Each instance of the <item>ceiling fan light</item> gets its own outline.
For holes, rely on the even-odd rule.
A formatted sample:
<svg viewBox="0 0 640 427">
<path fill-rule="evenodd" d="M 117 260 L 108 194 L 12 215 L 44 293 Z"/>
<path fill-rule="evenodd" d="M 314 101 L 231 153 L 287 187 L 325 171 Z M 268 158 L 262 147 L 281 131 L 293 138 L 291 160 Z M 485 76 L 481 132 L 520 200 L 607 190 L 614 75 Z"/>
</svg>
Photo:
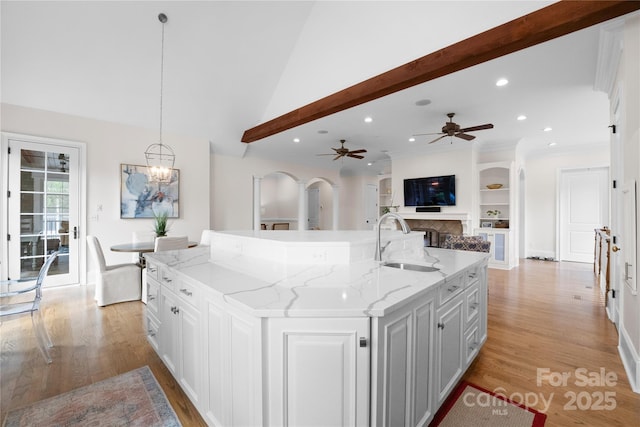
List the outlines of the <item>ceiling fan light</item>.
<svg viewBox="0 0 640 427">
<path fill-rule="evenodd" d="M 527 116 L 523 115 L 519 115 L 517 118 L 518 121 L 523 121 L 527 119 Z"/>
</svg>

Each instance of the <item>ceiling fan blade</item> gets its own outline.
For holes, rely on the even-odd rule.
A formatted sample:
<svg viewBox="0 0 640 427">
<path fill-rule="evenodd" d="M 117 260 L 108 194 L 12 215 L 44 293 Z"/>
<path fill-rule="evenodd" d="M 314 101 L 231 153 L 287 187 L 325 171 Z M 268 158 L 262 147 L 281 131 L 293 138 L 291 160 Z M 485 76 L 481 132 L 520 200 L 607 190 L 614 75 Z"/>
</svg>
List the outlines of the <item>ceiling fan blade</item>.
<svg viewBox="0 0 640 427">
<path fill-rule="evenodd" d="M 482 125 L 460 129 L 460 133 L 475 131 L 488 129 L 492 129 L 494 127 L 493 124 L 486 124 Z"/>
<path fill-rule="evenodd" d="M 441 139 L 446 137 L 447 136 L 449 135 L 445 134 L 429 142 L 428 144 L 431 144 L 440 140 Z"/>
<path fill-rule="evenodd" d="M 347 154 L 356 154 L 361 153 L 365 153 L 368 151 L 365 149 L 360 149 L 352 151 L 351 151 Z"/>
<path fill-rule="evenodd" d="M 334 153 L 331 153 L 327 154 L 316 154 L 316 156 L 332 156 L 336 154 Z"/>
<path fill-rule="evenodd" d="M 453 136 L 458 137 L 464 139 L 468 141 L 475 139 L 475 136 L 466 134 L 464 133 L 458 133 Z"/>
<path fill-rule="evenodd" d="M 363 156 L 351 153 L 348 153 L 347 156 L 350 157 L 358 159 L 362 159 L 365 157 Z"/>
<path fill-rule="evenodd" d="M 442 132 L 438 132 L 434 133 L 430 133 L 416 134 L 411 135 L 413 136 L 418 136 L 435 135 L 440 135 L 445 134 Z"/>
<path fill-rule="evenodd" d="M 343 154 L 337 154 L 339 155 L 335 156 L 333 160 L 335 161 L 336 160 L 344 156 Z"/>
</svg>

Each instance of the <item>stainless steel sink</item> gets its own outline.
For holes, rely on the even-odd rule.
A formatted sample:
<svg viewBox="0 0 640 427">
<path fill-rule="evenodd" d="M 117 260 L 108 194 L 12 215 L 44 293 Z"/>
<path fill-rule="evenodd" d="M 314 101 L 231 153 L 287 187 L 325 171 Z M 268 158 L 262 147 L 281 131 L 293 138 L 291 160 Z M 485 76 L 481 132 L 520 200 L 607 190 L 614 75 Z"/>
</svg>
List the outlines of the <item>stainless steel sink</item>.
<svg viewBox="0 0 640 427">
<path fill-rule="evenodd" d="M 386 262 L 382 264 L 384 266 L 401 269 L 408 270 L 424 272 L 430 272 L 439 271 L 439 268 L 428 266 L 421 265 L 417 264 L 404 263 L 400 262 Z"/>
</svg>

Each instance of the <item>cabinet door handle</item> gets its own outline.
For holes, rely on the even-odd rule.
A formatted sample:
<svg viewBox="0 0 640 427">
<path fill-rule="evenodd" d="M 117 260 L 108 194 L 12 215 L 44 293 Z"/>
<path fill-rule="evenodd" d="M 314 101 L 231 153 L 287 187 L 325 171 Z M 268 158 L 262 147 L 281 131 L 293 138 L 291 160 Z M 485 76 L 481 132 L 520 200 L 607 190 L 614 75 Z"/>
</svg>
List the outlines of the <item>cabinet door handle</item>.
<svg viewBox="0 0 640 427">
<path fill-rule="evenodd" d="M 168 283 L 171 283 L 172 281 L 173 280 L 167 277 L 163 277 L 163 280 Z"/>
<path fill-rule="evenodd" d="M 367 339 L 363 337 L 360 337 L 359 342 L 359 346 L 362 347 L 367 347 Z"/>
<path fill-rule="evenodd" d="M 179 312 L 179 308 L 175 306 L 173 306 L 172 308 L 171 306 L 171 310 L 174 314 L 178 314 Z"/>
<path fill-rule="evenodd" d="M 152 330 L 150 328 L 148 331 L 148 336 L 153 337 L 157 334 Z"/>
<path fill-rule="evenodd" d="M 148 271 L 152 273 L 154 273 L 158 270 L 157 269 L 152 267 L 148 267 Z"/>
<path fill-rule="evenodd" d="M 153 301 L 155 298 L 155 296 L 150 294 L 148 294 L 148 301 Z"/>
<path fill-rule="evenodd" d="M 444 323 L 438 323 L 437 326 L 438 328 L 443 330 L 445 326 Z"/>
<path fill-rule="evenodd" d="M 180 292 L 188 296 L 192 296 L 192 292 L 189 291 L 185 288 L 181 289 L 180 288 Z"/>
<path fill-rule="evenodd" d="M 452 293 L 453 292 L 459 288 L 460 287 L 456 285 L 454 286 L 453 286 L 447 289 L 448 291 L 448 292 Z"/>
</svg>

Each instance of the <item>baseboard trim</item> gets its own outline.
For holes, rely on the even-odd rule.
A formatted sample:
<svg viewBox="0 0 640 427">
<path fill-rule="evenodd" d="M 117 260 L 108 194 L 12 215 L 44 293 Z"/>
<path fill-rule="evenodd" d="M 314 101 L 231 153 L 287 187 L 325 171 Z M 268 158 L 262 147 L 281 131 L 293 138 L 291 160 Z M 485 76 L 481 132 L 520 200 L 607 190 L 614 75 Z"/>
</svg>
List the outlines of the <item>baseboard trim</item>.
<svg viewBox="0 0 640 427">
<path fill-rule="evenodd" d="M 640 394 L 640 357 L 633 346 L 631 341 L 623 325 L 620 325 L 619 330 L 619 341 L 618 350 L 630 384 L 632 391 Z"/>
</svg>

